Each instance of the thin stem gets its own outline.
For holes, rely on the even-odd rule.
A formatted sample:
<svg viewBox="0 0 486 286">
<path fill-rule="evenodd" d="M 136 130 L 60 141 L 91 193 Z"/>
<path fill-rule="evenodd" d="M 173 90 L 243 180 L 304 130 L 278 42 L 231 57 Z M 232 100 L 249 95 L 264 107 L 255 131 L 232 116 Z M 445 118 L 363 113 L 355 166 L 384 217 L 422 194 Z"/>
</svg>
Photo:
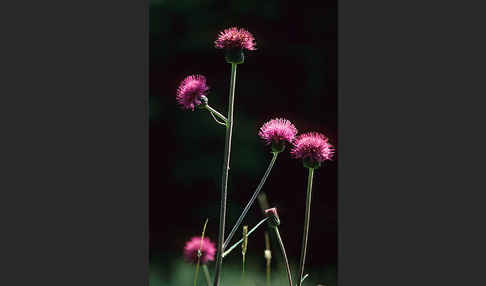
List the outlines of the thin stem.
<svg viewBox="0 0 486 286">
<path fill-rule="evenodd" d="M 224 238 L 226 211 L 227 189 L 231 148 L 231 144 L 233 124 L 233 118 L 234 100 L 236 76 L 236 72 L 237 64 L 231 63 L 231 72 L 230 87 L 228 109 L 228 115 L 227 119 L 225 143 L 224 157 L 222 179 L 221 198 L 220 215 L 219 230 L 216 265 L 215 273 L 214 286 L 219 286 L 220 282 L 220 275 L 222 266 L 222 262 L 224 247 L 223 249 Z"/>
<path fill-rule="evenodd" d="M 275 226 L 274 229 L 279 245 L 281 249 L 282 254 L 284 259 L 285 264 L 288 278 L 289 282 L 289 285 L 292 286 L 292 280 L 289 262 L 287 257 L 284 245 L 278 229 L 279 228 Z"/>
<path fill-rule="evenodd" d="M 211 279 L 209 271 L 207 265 L 203 264 L 202 267 L 203 271 L 205 275 L 207 286 L 210 286 L 211 284 Z"/>
<path fill-rule="evenodd" d="M 210 113 L 213 117 L 216 122 L 226 127 L 227 121 L 226 117 L 210 106 L 208 105 L 205 106 L 205 107 Z M 216 119 L 215 115 L 222 120 L 224 121 L 222 122 L 221 122 Z"/>
<path fill-rule="evenodd" d="M 243 242 L 243 239 L 241 239 L 233 245 L 227 250 L 223 253 L 223 257 L 227 256 L 229 253 L 241 243 Z M 247 236 L 249 237 L 251 233 L 252 233 L 262 224 L 269 219 L 268 218 L 267 216 L 266 218 L 262 219 L 259 223 L 248 232 Z"/>
<path fill-rule="evenodd" d="M 226 123 L 220 121 L 216 118 L 214 114 L 210 112 L 211 115 L 215 122 L 223 126 L 226 126 Z"/>
<path fill-rule="evenodd" d="M 196 286 L 199 269 L 201 253 L 205 232 L 208 220 L 209 219 L 206 219 L 203 229 L 201 237 L 200 246 L 197 253 L 197 260 L 195 272 L 194 276 L 193 285 Z"/>
<path fill-rule="evenodd" d="M 235 225 L 229 234 L 224 244 L 223 248 L 225 249 L 230 242 L 237 229 L 238 229 L 247 213 L 253 204 L 255 200 L 260 192 L 272 168 L 273 167 L 278 155 L 278 152 L 274 152 L 273 155 L 271 162 L 270 162 L 264 175 L 256 189 L 251 198 L 245 207 L 242 213 L 238 219 Z"/>
<path fill-rule="evenodd" d="M 301 254 L 299 268 L 299 274 L 298 285 L 301 286 L 303 281 L 304 268 L 307 245 L 308 236 L 310 221 L 311 194 L 312 192 L 312 185 L 314 170 L 314 168 L 309 168 L 307 187 L 306 205 L 304 228 L 302 245 Z"/>
</svg>

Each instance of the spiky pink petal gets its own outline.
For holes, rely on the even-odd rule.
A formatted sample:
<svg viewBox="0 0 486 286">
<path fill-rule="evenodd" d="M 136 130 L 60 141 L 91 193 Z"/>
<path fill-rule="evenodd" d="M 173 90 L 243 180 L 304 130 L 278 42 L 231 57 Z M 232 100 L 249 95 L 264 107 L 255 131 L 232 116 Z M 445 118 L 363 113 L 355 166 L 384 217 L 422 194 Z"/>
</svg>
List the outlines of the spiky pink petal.
<svg viewBox="0 0 486 286">
<path fill-rule="evenodd" d="M 320 133 L 314 132 L 309 132 L 298 136 L 293 143 L 293 147 L 290 153 L 296 158 L 301 158 L 303 159 L 308 158 L 314 161 L 319 163 L 323 161 L 331 159 L 334 153 L 334 149 L 332 145 L 328 142 L 328 138 L 324 135 Z"/>
<path fill-rule="evenodd" d="M 274 143 L 292 143 L 298 131 L 296 128 L 289 120 L 281 118 L 277 118 L 269 121 L 264 124 L 260 129 L 258 135 L 264 140 L 267 145 Z"/>
<path fill-rule="evenodd" d="M 197 74 L 188 76 L 182 81 L 177 90 L 176 97 L 177 102 L 185 109 L 189 109 L 194 110 L 195 106 L 201 104 L 201 97 L 206 95 L 206 93 L 209 89 L 206 83 L 206 78 L 201 75 Z"/>
<path fill-rule="evenodd" d="M 244 29 L 238 29 L 236 26 L 231 28 L 223 30 L 225 31 L 220 32 L 217 39 L 214 43 L 216 48 L 223 49 L 237 48 L 249 50 L 256 50 L 255 45 L 255 39 L 251 33 Z"/>
</svg>

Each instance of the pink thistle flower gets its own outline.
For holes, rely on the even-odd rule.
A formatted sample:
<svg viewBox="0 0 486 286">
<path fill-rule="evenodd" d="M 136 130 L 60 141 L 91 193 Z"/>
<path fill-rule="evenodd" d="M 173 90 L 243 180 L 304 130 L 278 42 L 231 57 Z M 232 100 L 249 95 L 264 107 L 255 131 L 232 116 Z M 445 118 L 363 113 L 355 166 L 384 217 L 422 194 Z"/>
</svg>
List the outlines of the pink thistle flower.
<svg viewBox="0 0 486 286">
<path fill-rule="evenodd" d="M 197 74 L 188 76 L 182 81 L 177 90 L 176 99 L 179 104 L 185 109 L 189 109 L 194 110 L 195 106 L 201 105 L 202 98 L 209 89 L 206 83 L 206 78 L 201 75 Z"/>
<path fill-rule="evenodd" d="M 277 118 L 269 121 L 264 124 L 260 129 L 258 134 L 265 142 L 268 145 L 272 144 L 272 149 L 277 152 L 281 152 L 285 147 L 286 143 L 291 143 L 293 142 L 298 131 L 296 128 L 289 120 L 281 118 Z"/>
<path fill-rule="evenodd" d="M 220 32 L 217 39 L 214 43 L 216 48 L 223 49 L 241 49 L 252 50 L 250 51 L 256 50 L 255 45 L 255 39 L 251 33 L 244 29 L 238 29 L 236 26 L 231 28 L 223 30 L 225 31 Z"/>
<path fill-rule="evenodd" d="M 300 158 L 304 159 L 304 166 L 314 168 L 318 167 L 320 163 L 326 160 L 331 160 L 334 153 L 334 149 L 332 145 L 328 142 L 328 138 L 324 135 L 320 133 L 314 132 L 309 132 L 298 136 L 293 143 L 293 147 L 291 153 L 294 157 L 298 159 Z M 306 164 L 306 160 L 308 164 Z"/>
<path fill-rule="evenodd" d="M 201 254 L 200 261 L 203 265 L 209 261 L 214 261 L 214 257 L 216 252 L 215 244 L 211 242 L 209 238 L 205 237 L 202 242 L 202 248 L 201 245 L 201 237 L 192 237 L 186 244 L 184 248 L 184 257 L 187 262 L 193 263 L 197 263 L 197 257 L 198 251 L 201 247 Z"/>
</svg>

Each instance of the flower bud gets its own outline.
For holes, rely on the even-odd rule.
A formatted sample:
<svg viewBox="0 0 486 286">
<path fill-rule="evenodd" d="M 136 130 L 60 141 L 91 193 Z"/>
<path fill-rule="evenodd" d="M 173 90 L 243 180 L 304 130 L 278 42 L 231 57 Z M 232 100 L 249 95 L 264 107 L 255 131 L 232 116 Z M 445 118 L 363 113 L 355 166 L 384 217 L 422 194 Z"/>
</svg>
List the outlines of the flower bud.
<svg viewBox="0 0 486 286">
<path fill-rule="evenodd" d="M 271 251 L 269 250 L 265 250 L 264 253 L 264 257 L 265 259 L 270 260 L 272 256 L 271 255 Z"/>
<path fill-rule="evenodd" d="M 267 216 L 269 219 L 269 223 L 270 225 L 275 227 L 280 225 L 280 222 L 278 214 L 276 208 L 272 208 L 265 210 L 266 217 Z"/>
<path fill-rule="evenodd" d="M 198 105 L 196 106 L 200 109 L 206 109 L 208 105 L 208 98 L 206 96 L 202 95 L 200 99 L 201 103 Z"/>
</svg>

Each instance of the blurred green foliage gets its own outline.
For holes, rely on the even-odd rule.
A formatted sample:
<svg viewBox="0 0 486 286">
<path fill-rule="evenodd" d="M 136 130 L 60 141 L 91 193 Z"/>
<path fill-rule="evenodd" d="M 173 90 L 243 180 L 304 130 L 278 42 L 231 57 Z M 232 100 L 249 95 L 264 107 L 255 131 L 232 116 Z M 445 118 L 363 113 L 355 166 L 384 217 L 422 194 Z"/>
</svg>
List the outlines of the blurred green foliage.
<svg viewBox="0 0 486 286">
<path fill-rule="evenodd" d="M 263 254 L 263 249 L 261 255 L 258 259 L 253 256 L 247 261 L 245 279 L 242 281 L 241 259 L 241 255 L 233 254 L 232 263 L 226 263 L 222 273 L 222 284 L 234 286 L 266 286 L 265 268 Z M 195 271 L 195 266 L 179 259 L 171 261 L 169 266 L 166 261 L 161 261 L 151 264 L 149 272 L 149 280 L 150 286 L 169 286 L 192 285 Z M 331 267 L 323 269 L 313 269 L 306 271 L 312 274 L 305 280 L 305 285 L 315 285 L 320 284 L 330 286 L 336 286 L 335 268 Z M 271 277 L 271 286 L 282 285 L 288 285 L 288 280 L 284 265 L 278 264 L 272 266 Z M 201 272 L 198 276 L 198 285 L 203 286 L 207 284 Z M 212 274 L 214 270 L 214 262 L 207 265 L 213 279 Z M 298 266 L 297 263 L 291 263 L 291 269 L 297 273 Z M 276 264 L 275 259 L 272 257 L 272 264 Z M 170 274 L 166 271 L 161 269 L 170 269 Z M 292 273 L 293 279 L 297 274 Z M 279 255 L 277 252 L 271 255 Z"/>
</svg>

